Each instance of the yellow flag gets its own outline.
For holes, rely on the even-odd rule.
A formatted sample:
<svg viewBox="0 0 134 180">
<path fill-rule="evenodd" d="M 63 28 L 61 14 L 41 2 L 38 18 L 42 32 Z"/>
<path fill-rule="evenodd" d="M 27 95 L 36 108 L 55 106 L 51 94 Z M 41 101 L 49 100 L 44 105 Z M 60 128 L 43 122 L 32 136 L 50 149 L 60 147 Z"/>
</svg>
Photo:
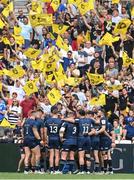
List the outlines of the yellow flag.
<svg viewBox="0 0 134 180">
<path fill-rule="evenodd" d="M 46 75 L 45 74 L 45 79 L 48 84 L 52 84 L 54 79 L 54 77 L 53 72 L 52 74 Z"/>
<path fill-rule="evenodd" d="M 2 83 L 0 83 L 0 93 L 2 90 Z"/>
<path fill-rule="evenodd" d="M 107 89 L 110 91 L 119 90 L 123 89 L 123 86 L 121 85 L 114 85 L 110 86 L 107 86 Z"/>
<path fill-rule="evenodd" d="M 60 4 L 60 0 L 52 0 L 51 3 L 51 5 L 54 11 L 56 11 L 58 8 Z"/>
<path fill-rule="evenodd" d="M 119 41 L 120 38 L 118 37 L 112 37 L 112 35 L 111 34 L 107 32 L 101 39 L 99 42 L 99 45 L 105 45 L 112 46 L 112 43 L 118 41 Z"/>
<path fill-rule="evenodd" d="M 121 20 L 118 24 L 117 23 L 113 32 L 115 34 L 120 34 L 125 35 L 126 34 L 128 29 L 131 24 L 131 21 L 128 19 L 121 19 Z"/>
<path fill-rule="evenodd" d="M 1 71 L 0 69 L 0 76 L 2 76 L 4 74 L 2 69 Z"/>
<path fill-rule="evenodd" d="M 38 57 L 41 52 L 41 50 L 36 49 L 32 48 L 28 48 L 24 53 L 24 55 L 31 59 L 36 59 Z"/>
<path fill-rule="evenodd" d="M 43 57 L 46 57 L 45 62 L 48 63 L 58 62 L 59 61 L 59 57 L 55 54 L 52 55 L 51 53 L 47 56 L 44 55 Z"/>
<path fill-rule="evenodd" d="M 20 35 L 22 28 L 17 26 L 14 26 L 14 35 Z"/>
<path fill-rule="evenodd" d="M 10 42 L 7 37 L 3 37 L 2 40 L 4 43 L 4 44 L 9 45 L 10 45 Z"/>
<path fill-rule="evenodd" d="M 38 69 L 42 71 L 44 68 L 44 61 L 42 59 L 38 59 L 40 60 L 31 61 L 32 68 L 34 69 Z"/>
<path fill-rule="evenodd" d="M 52 15 L 53 14 L 33 14 L 29 16 L 30 20 L 30 22 L 33 27 L 42 25 L 47 26 L 51 26 L 53 24 Z"/>
<path fill-rule="evenodd" d="M 71 86 L 75 86 L 79 85 L 80 81 L 81 83 L 82 78 L 80 78 L 70 77 L 66 79 L 66 84 L 70 85 Z"/>
<path fill-rule="evenodd" d="M 2 28 L 6 25 L 5 24 L 0 18 L 0 29 L 4 29 Z"/>
<path fill-rule="evenodd" d="M 68 4 L 73 4 L 77 5 L 81 3 L 81 0 L 68 0 Z"/>
<path fill-rule="evenodd" d="M 25 74 L 25 70 L 20 66 L 15 66 L 11 71 L 12 77 L 13 79 L 17 79 L 23 77 Z"/>
<path fill-rule="evenodd" d="M 59 86 L 62 86 L 60 87 L 64 86 L 67 78 L 63 68 L 61 64 L 60 65 L 58 71 L 53 72 L 55 78 Z"/>
<path fill-rule="evenodd" d="M 15 129 L 16 125 L 10 125 L 11 130 L 12 129 Z"/>
<path fill-rule="evenodd" d="M 64 34 L 69 27 L 70 26 L 68 26 L 61 24 L 53 24 L 52 26 L 53 32 L 58 34 L 61 35 L 59 34 Z"/>
<path fill-rule="evenodd" d="M 2 14 L 6 17 L 10 16 L 9 15 L 9 13 L 13 11 L 13 2 L 10 2 L 4 9 L 2 12 Z"/>
<path fill-rule="evenodd" d="M 27 81 L 24 87 L 23 88 L 23 89 L 28 96 L 33 93 L 38 92 L 38 90 L 35 82 L 31 81 Z"/>
<path fill-rule="evenodd" d="M 25 73 L 24 69 L 20 66 L 15 66 L 14 68 L 10 70 L 4 69 L 3 68 L 3 73 L 8 76 L 14 79 L 17 79 L 23 77 Z"/>
<path fill-rule="evenodd" d="M 56 67 L 56 62 L 52 62 L 54 63 L 45 63 L 44 68 L 44 72 L 48 72 L 53 71 L 51 72 L 55 71 Z"/>
<path fill-rule="evenodd" d="M 89 10 L 89 3 L 87 2 L 83 2 L 79 4 L 78 7 L 81 15 L 82 15 L 86 14 Z"/>
<path fill-rule="evenodd" d="M 68 45 L 64 42 L 60 35 L 59 34 L 56 42 L 56 45 L 60 48 L 65 50 L 66 51 L 70 50 L 69 49 Z"/>
<path fill-rule="evenodd" d="M 105 81 L 103 77 L 103 75 L 96 74 L 88 73 L 87 74 L 87 75 L 92 85 L 97 85 L 104 82 Z"/>
<path fill-rule="evenodd" d="M 134 17 L 134 7 L 132 7 L 131 13 L 131 17 Z"/>
<path fill-rule="evenodd" d="M 8 0 L 1 0 L 2 5 L 3 4 L 6 4 L 10 1 Z"/>
<path fill-rule="evenodd" d="M 11 35 L 15 38 L 15 42 L 19 45 L 22 46 L 25 42 L 23 37 L 20 35 Z"/>
<path fill-rule="evenodd" d="M 81 15 L 83 15 L 87 13 L 89 11 L 94 9 L 94 0 L 90 0 L 87 2 L 82 2 L 78 4 L 77 4 Z"/>
<path fill-rule="evenodd" d="M 46 3 L 47 2 L 48 3 L 52 1 L 50 0 L 41 0 L 41 1 Z"/>
<path fill-rule="evenodd" d="M 88 31 L 87 31 L 85 36 L 84 37 L 85 42 L 86 42 L 91 40 L 90 36 L 90 32 Z"/>
<path fill-rule="evenodd" d="M 10 127 L 10 123 L 5 119 L 4 118 L 0 125 L 2 127 Z"/>
<path fill-rule="evenodd" d="M 112 0 L 112 4 L 118 4 L 120 0 Z"/>
<path fill-rule="evenodd" d="M 90 102 L 90 105 L 97 106 L 102 106 L 106 105 L 106 99 L 105 94 L 102 94 L 98 97 L 92 98 Z"/>
<path fill-rule="evenodd" d="M 125 52 L 123 52 L 123 56 L 122 57 L 123 61 L 123 65 L 128 67 L 130 64 L 134 63 L 134 59 L 128 57 L 127 53 Z"/>
<path fill-rule="evenodd" d="M 36 1 L 37 2 L 33 1 L 32 2 L 32 11 L 37 12 L 35 13 L 41 14 L 42 12 L 42 7 L 41 3 Z"/>
<path fill-rule="evenodd" d="M 60 92 L 60 91 L 55 88 L 54 88 L 50 91 L 49 92 L 47 95 L 48 98 L 52 106 L 56 104 L 61 98 L 62 96 Z"/>
</svg>

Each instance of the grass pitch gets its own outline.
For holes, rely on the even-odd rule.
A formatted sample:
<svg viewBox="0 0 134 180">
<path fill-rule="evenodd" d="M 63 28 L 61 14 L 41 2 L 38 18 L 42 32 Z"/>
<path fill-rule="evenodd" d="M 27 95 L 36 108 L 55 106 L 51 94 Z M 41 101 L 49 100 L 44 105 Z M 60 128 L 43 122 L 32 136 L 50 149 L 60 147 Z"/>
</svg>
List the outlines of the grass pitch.
<svg viewBox="0 0 134 180">
<path fill-rule="evenodd" d="M 112 179 L 117 179 L 121 180 L 125 179 L 130 180 L 134 180 L 134 174 L 121 174 L 105 175 L 92 175 L 94 174 L 88 175 L 54 175 L 44 174 L 42 175 L 38 174 L 34 175 L 36 174 L 30 174 L 26 175 L 22 173 L 0 173 L 0 179 L 6 180 L 7 179 L 23 179 L 27 180 L 28 179 L 52 179 L 56 180 L 60 179 L 58 180 L 66 179 L 70 180 L 75 179 L 80 180 L 85 179 L 89 180 L 96 179 L 103 179 L 107 180 Z"/>
</svg>

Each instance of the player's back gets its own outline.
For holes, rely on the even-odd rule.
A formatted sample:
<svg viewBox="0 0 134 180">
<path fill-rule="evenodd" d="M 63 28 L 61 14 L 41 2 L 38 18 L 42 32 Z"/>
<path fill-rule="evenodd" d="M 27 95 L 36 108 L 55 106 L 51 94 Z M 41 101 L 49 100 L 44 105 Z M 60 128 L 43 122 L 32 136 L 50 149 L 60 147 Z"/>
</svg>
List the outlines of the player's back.
<svg viewBox="0 0 134 180">
<path fill-rule="evenodd" d="M 44 128 L 44 123 L 42 119 L 36 119 L 35 124 L 36 122 L 37 129 L 40 136 L 41 134 L 41 128 Z"/>
<path fill-rule="evenodd" d="M 87 134 L 91 131 L 92 127 L 92 119 L 86 118 L 81 118 L 75 121 L 78 121 L 78 136 L 84 136 L 89 135 Z"/>
<path fill-rule="evenodd" d="M 23 132 L 24 138 L 33 139 L 31 140 L 35 139 L 34 133 L 33 132 L 33 128 L 35 125 L 35 120 L 31 119 L 27 119 L 24 124 L 23 127 Z"/>
<path fill-rule="evenodd" d="M 50 136 L 55 137 L 59 137 L 59 131 L 61 127 L 62 122 L 61 119 L 57 118 L 56 118 L 51 117 L 47 119 L 45 123 L 45 127 L 47 128 L 47 133 L 50 138 Z"/>
<path fill-rule="evenodd" d="M 73 123 L 69 122 L 64 122 L 62 125 L 63 128 L 64 126 L 65 130 L 64 137 L 69 144 L 76 144 L 77 142 L 77 137 L 78 133 L 77 129 L 77 125 Z"/>
</svg>

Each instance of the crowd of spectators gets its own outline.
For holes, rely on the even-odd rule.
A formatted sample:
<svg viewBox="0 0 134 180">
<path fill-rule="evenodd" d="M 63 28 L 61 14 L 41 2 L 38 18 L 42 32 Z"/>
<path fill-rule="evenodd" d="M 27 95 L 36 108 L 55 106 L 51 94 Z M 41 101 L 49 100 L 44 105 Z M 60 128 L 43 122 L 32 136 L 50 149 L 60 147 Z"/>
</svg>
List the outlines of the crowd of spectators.
<svg viewBox="0 0 134 180">
<path fill-rule="evenodd" d="M 10 12 L 9 17 L 4 17 L 2 13 L 3 9 L 8 5 L 1 0 L 0 3 L 0 20 L 7 22 L 7 24 L 0 29 L 0 69 L 11 69 L 16 65 L 20 66 L 25 70 L 25 74 L 22 78 L 14 79 L 4 74 L 1 74 L 0 79 L 2 86 L 0 98 L 0 123 L 6 118 L 11 125 L 17 125 L 13 129 L 7 128 L 0 130 L 0 142 L 17 142 L 16 137 L 20 138 L 20 130 L 23 123 L 24 119 L 28 117 L 29 112 L 37 107 L 41 107 L 43 109 L 45 116 L 50 115 L 50 110 L 52 106 L 47 96 L 48 92 L 55 87 L 56 89 L 60 90 L 62 97 L 57 104 L 60 116 L 66 116 L 66 111 L 73 111 L 77 113 L 77 110 L 82 109 L 86 111 L 96 111 L 101 108 L 105 110 L 107 119 L 113 124 L 117 141 L 126 140 L 134 140 L 134 63 L 127 66 L 123 66 L 122 53 L 124 50 L 130 58 L 134 58 L 134 17 L 131 12 L 134 7 L 134 0 L 126 1 L 119 1 L 119 3 L 112 4 L 111 1 L 106 1 L 96 0 L 94 10 L 91 10 L 84 15 L 81 15 L 76 4 L 68 4 L 66 0 L 61 0 L 59 7 L 55 12 L 51 5 L 51 2 L 42 3 L 42 8 L 44 13 L 52 14 L 55 24 L 61 24 L 69 26 L 65 33 L 61 35 L 64 41 L 68 46 L 69 50 L 66 52 L 64 49 L 57 47 L 56 42 L 57 34 L 53 31 L 51 26 L 42 26 L 32 27 L 29 20 L 28 16 L 24 15 L 23 10 L 19 8 L 17 17 L 14 12 Z M 31 60 L 23 53 L 30 47 L 41 50 L 41 55 L 37 57 L 34 61 L 38 60 L 42 54 L 49 53 L 50 49 L 53 45 L 56 50 L 60 52 L 60 57 L 57 63 L 57 68 L 61 64 L 67 77 L 83 78 L 76 86 L 70 86 L 66 82 L 64 86 L 58 86 L 56 82 L 52 83 L 47 82 L 42 71 L 38 69 L 34 69 L 31 64 Z M 112 46 L 104 45 L 100 46 L 99 42 L 102 36 L 107 32 L 112 34 L 115 26 L 122 18 L 130 19 L 131 23 L 125 36 L 125 39 L 120 33 L 119 40 L 113 43 Z M 27 81 L 36 79 L 39 78 L 37 84 L 38 92 L 32 94 L 28 96 L 23 88 Z M 105 82 L 94 86 L 87 77 L 86 72 L 102 75 L 105 79 Z M 93 97 L 97 97 L 103 93 L 106 95 L 106 105 L 102 106 L 96 106 L 90 105 L 90 102 Z M 25 43 L 22 44 L 18 44 L 13 35 L 15 25 L 21 27 L 21 32 L 20 34 Z M 118 90 L 108 90 L 106 86 L 122 85 L 122 89 Z M 26 6 L 30 14 L 31 12 L 31 2 L 29 1 Z M 8 39 L 10 43 L 8 44 L 4 41 L 4 37 Z M 87 31 L 90 35 L 86 38 Z M 52 74 L 54 72 L 48 72 L 48 75 Z"/>
</svg>

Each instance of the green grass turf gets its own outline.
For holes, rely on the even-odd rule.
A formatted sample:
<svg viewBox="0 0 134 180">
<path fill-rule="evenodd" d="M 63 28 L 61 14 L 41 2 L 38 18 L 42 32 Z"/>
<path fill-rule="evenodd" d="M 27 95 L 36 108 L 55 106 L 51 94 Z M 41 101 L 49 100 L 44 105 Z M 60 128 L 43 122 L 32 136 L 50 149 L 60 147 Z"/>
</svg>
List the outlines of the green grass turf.
<svg viewBox="0 0 134 180">
<path fill-rule="evenodd" d="M 94 174 L 88 175 L 51 175 L 47 174 L 41 175 L 37 174 L 39 175 L 30 174 L 26 175 L 22 173 L 0 173 L 0 179 L 26 179 L 24 180 L 29 179 L 70 179 L 68 180 L 75 179 L 79 180 L 86 179 L 90 180 L 95 179 L 106 179 L 104 180 L 113 179 L 121 179 L 119 180 L 126 179 L 130 179 L 134 180 L 134 174 L 121 174 L 105 175 L 92 175 Z"/>
</svg>

